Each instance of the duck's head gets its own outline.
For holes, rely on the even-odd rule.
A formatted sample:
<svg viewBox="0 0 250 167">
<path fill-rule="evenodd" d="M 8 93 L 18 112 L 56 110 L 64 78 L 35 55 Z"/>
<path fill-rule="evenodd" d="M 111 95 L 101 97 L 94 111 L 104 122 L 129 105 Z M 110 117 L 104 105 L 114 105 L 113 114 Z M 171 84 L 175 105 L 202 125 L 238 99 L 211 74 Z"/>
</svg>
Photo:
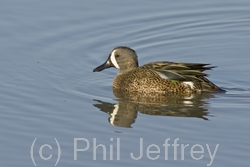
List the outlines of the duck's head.
<svg viewBox="0 0 250 167">
<path fill-rule="evenodd" d="M 120 74 L 121 73 L 129 71 L 138 67 L 138 61 L 136 53 L 134 50 L 128 47 L 124 46 L 118 46 L 113 49 L 109 55 L 108 59 L 101 65 L 97 67 L 92 71 L 94 72 L 98 72 L 103 70 L 107 68 L 114 67 L 120 70 Z"/>
</svg>

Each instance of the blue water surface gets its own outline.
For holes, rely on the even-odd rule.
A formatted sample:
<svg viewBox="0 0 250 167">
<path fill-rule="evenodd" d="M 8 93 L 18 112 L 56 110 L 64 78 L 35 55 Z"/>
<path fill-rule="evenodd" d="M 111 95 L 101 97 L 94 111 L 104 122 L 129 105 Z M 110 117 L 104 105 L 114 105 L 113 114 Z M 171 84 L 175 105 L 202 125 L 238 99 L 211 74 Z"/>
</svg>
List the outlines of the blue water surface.
<svg viewBox="0 0 250 167">
<path fill-rule="evenodd" d="M 250 92 L 250 69 L 249 65 L 250 41 L 250 1 L 244 0 L 198 1 L 194 0 L 182 2 L 172 1 L 110 1 L 79 1 L 51 1 L 13 0 L 0 2 L 1 29 L 0 34 L 0 71 L 0 166 L 66 166 L 173 166 L 177 167 L 188 166 L 204 166 L 227 167 L 240 166 L 245 167 L 249 166 L 250 138 L 249 124 Z M 113 48 L 120 45 L 129 46 L 137 51 L 140 65 L 153 61 L 171 61 L 208 63 L 218 67 L 209 72 L 209 79 L 228 92 L 224 93 L 206 95 L 198 97 L 182 99 L 181 104 L 169 97 L 170 101 L 164 104 L 127 102 L 116 97 L 113 93 L 111 83 L 118 69 L 108 69 L 100 73 L 92 73 L 93 69 L 105 61 Z"/>
</svg>

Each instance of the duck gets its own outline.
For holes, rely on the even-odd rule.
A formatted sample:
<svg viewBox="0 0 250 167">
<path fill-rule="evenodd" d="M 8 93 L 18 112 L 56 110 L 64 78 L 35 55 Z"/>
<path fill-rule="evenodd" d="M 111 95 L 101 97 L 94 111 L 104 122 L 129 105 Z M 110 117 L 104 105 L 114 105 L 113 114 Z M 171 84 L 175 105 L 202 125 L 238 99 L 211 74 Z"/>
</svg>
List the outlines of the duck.
<svg viewBox="0 0 250 167">
<path fill-rule="evenodd" d="M 209 92 L 224 92 L 224 90 L 220 88 L 216 85 L 207 79 L 208 73 L 207 75 L 204 71 L 213 69 L 217 66 L 210 66 L 210 64 L 198 63 L 190 63 L 174 62 L 164 61 L 152 62 L 139 66 L 136 51 L 129 47 L 125 46 L 116 46 L 110 53 L 107 60 L 102 64 L 94 69 L 93 68 L 93 72 L 99 72 L 105 69 L 113 67 L 119 69 L 118 73 L 115 77 L 112 84 L 113 89 L 117 90 L 130 92 L 151 93 L 161 93 L 165 94 L 170 93 L 186 93 Z"/>
</svg>

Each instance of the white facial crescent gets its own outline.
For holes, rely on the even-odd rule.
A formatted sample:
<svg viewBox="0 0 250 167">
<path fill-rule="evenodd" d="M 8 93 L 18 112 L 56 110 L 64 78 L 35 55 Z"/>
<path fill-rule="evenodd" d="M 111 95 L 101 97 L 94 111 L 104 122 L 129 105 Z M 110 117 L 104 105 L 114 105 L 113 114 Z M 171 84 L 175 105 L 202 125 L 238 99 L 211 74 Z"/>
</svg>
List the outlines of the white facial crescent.
<svg viewBox="0 0 250 167">
<path fill-rule="evenodd" d="M 111 57 L 110 58 L 113 65 L 118 69 L 120 68 L 116 60 L 115 55 L 115 50 L 111 53 Z"/>
</svg>

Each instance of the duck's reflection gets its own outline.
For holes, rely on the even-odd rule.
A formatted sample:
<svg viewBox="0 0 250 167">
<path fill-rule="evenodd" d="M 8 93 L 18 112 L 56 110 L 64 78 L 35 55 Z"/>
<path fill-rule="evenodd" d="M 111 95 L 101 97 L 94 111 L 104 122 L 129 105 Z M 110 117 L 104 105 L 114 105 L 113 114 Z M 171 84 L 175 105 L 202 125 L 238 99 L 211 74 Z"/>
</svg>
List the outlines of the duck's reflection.
<svg viewBox="0 0 250 167">
<path fill-rule="evenodd" d="M 114 104 L 93 99 L 98 103 L 93 105 L 98 108 L 102 111 L 110 115 L 109 120 L 110 123 L 115 126 L 126 127 L 130 127 L 135 121 L 138 112 L 145 114 L 151 115 L 162 116 L 171 116 L 190 117 L 194 117 L 201 118 L 208 121 L 207 115 L 208 117 L 208 104 L 203 100 L 214 96 L 210 93 L 190 94 L 169 94 L 165 95 L 159 94 L 144 94 L 134 93 L 116 90 L 113 90 L 114 95 L 117 97 L 118 103 Z"/>
</svg>

